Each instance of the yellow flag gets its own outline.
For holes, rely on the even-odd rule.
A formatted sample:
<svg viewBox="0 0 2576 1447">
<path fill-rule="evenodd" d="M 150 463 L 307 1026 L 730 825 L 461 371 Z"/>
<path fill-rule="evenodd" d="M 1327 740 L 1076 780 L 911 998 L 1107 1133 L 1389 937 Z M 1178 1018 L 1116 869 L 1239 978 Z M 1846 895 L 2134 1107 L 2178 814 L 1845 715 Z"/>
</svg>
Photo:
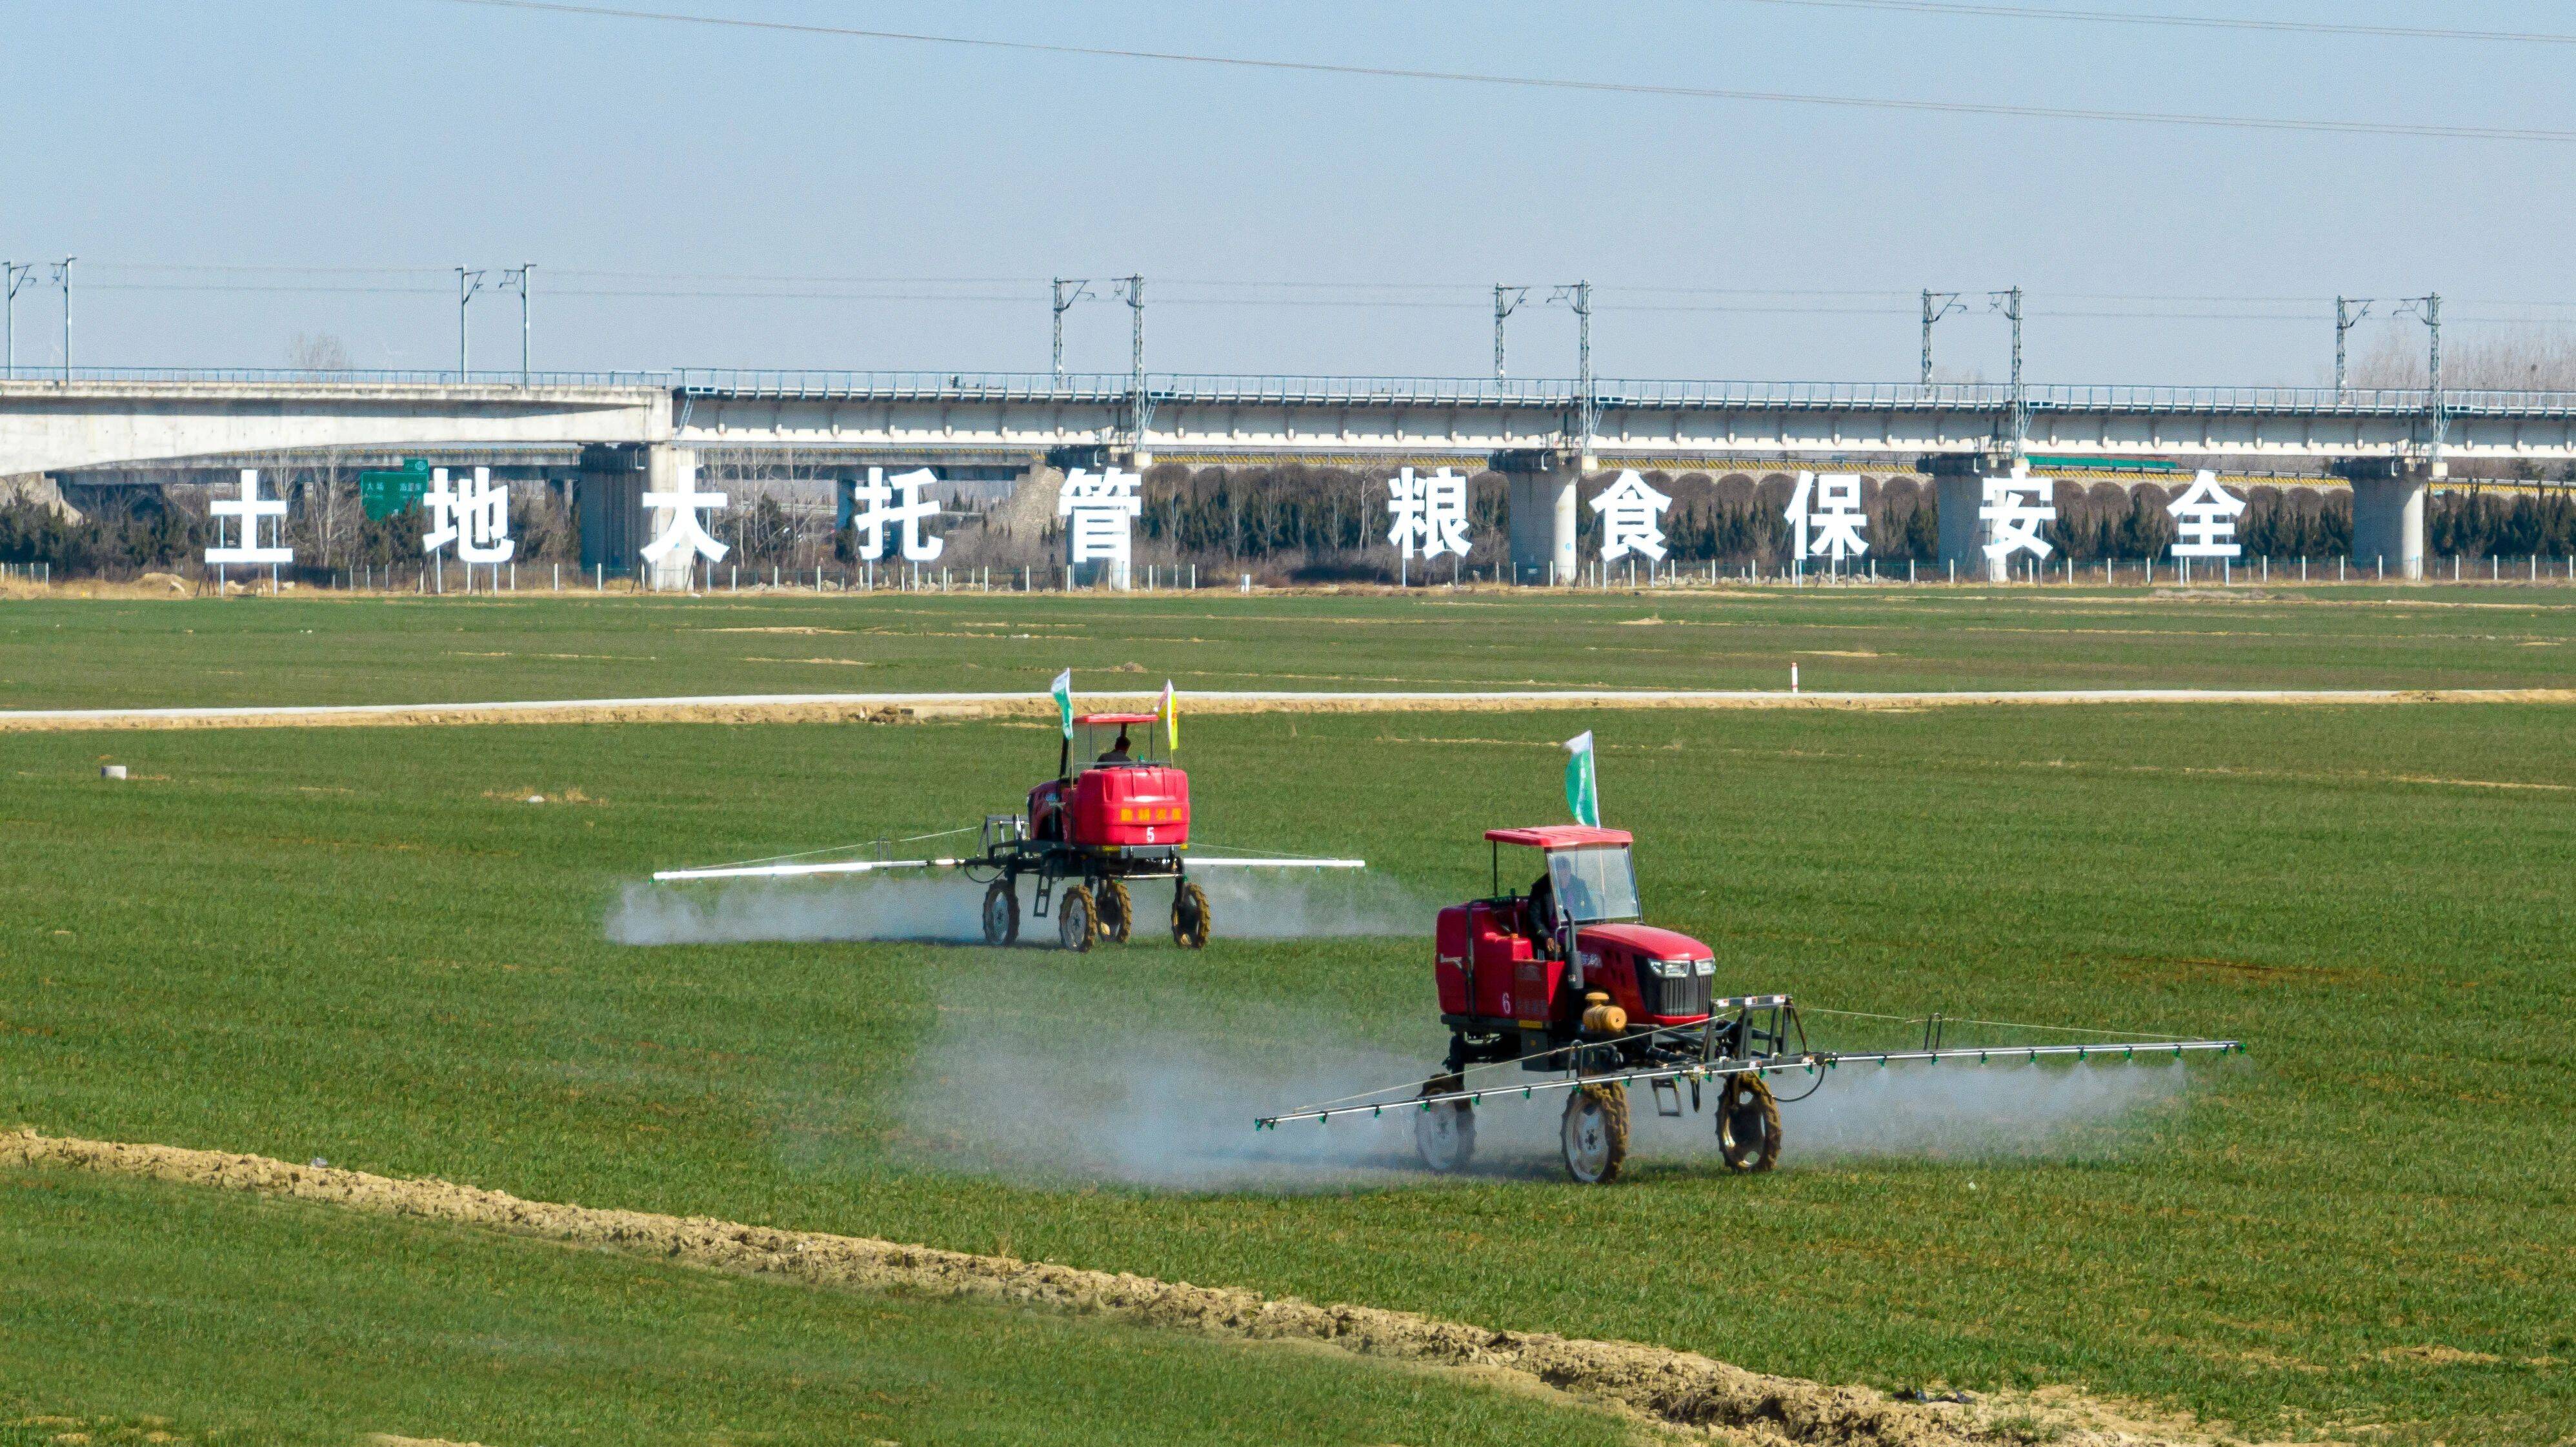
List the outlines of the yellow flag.
<svg viewBox="0 0 2576 1447">
<path fill-rule="evenodd" d="M 1167 680 L 1162 702 L 1162 709 L 1167 731 L 1167 746 L 1174 751 L 1178 749 L 1178 729 L 1176 693 L 1171 681 Z"/>
</svg>

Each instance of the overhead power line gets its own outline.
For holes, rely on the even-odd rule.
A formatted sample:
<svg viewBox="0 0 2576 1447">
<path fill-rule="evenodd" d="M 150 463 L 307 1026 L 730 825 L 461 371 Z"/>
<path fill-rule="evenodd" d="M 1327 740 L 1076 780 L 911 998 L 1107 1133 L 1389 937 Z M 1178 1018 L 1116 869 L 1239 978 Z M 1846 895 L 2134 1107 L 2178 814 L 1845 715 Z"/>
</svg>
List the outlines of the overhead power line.
<svg viewBox="0 0 2576 1447">
<path fill-rule="evenodd" d="M 1050 55 L 1160 62 L 1267 71 L 1670 98 L 1922 113 L 2327 134 L 2399 136 L 2419 138 L 2562 143 L 2576 142 L 2576 131 L 2523 127 L 2495 127 L 2353 120 L 2326 120 L 2058 107 L 1702 87 L 1269 59 L 1182 52 L 1070 45 L 695 14 L 539 0 L 443 0 L 447 3 L 499 9 L 785 34 L 871 40 Z"/>
<path fill-rule="evenodd" d="M 2159 27 L 2331 35 L 2391 39 L 2420 39 L 2492 43 L 2576 44 L 2576 33 L 2495 31 L 2463 28 L 2282 20 L 2157 12 L 2128 12 L 1973 2 L 1969 0 L 1738 0 L 1743 2 L 1825 9 L 1851 9 L 1949 16 L 2083 22 Z"/>
<path fill-rule="evenodd" d="M 551 272 L 570 281 L 550 293 L 560 297 L 1029 303 L 1047 297 L 1047 282 L 1033 278 L 615 270 L 565 266 Z M 390 279 L 427 274 L 426 268 L 136 262 L 101 263 L 98 269 L 117 278 L 85 284 L 90 290 L 148 292 L 453 295 L 453 283 Z M 1491 287 L 1462 283 L 1200 278 L 1166 283 L 1165 305 L 1222 308 L 1486 309 Z M 1642 284 L 1593 287 L 1597 310 L 1637 313 L 1912 314 L 1918 301 L 1914 294 L 1879 288 L 1718 287 Z M 2312 319 L 2332 312 L 2332 296 L 2053 291 L 2031 315 L 2235 319 Z M 2576 320 L 2576 299 L 2453 298 L 2454 311 L 2491 320 Z"/>
</svg>

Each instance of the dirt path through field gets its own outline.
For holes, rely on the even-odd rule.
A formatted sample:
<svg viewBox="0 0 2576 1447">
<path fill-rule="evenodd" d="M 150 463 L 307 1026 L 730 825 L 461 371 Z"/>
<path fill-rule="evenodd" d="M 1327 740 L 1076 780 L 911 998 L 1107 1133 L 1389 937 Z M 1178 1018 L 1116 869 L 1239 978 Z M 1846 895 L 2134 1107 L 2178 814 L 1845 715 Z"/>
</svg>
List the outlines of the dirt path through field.
<svg viewBox="0 0 2576 1447">
<path fill-rule="evenodd" d="M 986 717 L 1053 717 L 1057 706 L 1047 694 L 925 693 L 727 695 L 450 703 L 0 710 L 0 732 L 93 730 L 493 724 L 905 722 Z M 2474 703 L 2576 704 L 2576 689 L 2127 689 L 1799 693 L 1747 690 L 1280 691 L 1208 691 L 1182 694 L 1184 714 L 1534 711 L 1601 708 L 1709 710 L 1762 709 L 1891 710 L 1993 705 L 2184 704 L 2335 705 Z M 1159 693 L 1085 692 L 1086 704 L 1157 707 Z"/>
<path fill-rule="evenodd" d="M 253 1156 L 166 1146 L 45 1137 L 24 1131 L 0 1137 L 0 1166 L 68 1167 L 300 1199 L 623 1251 L 705 1268 L 780 1277 L 818 1287 L 991 1300 L 1243 1340 L 1319 1344 L 1365 1356 L 1541 1384 L 1667 1427 L 1697 1429 L 1734 1442 L 1862 1447 L 1947 1447 L 2046 1440 L 2091 1447 L 2203 1444 L 2233 1440 L 2186 1421 L 2162 1421 L 2063 1389 L 1962 1403 L 1908 1403 L 1868 1389 L 1756 1374 L 1702 1356 L 1651 1346 L 1490 1329 L 1403 1312 L 1303 1300 L 838 1235 L 789 1231 L 722 1221 L 538 1202 L 438 1180 L 406 1180 Z"/>
</svg>

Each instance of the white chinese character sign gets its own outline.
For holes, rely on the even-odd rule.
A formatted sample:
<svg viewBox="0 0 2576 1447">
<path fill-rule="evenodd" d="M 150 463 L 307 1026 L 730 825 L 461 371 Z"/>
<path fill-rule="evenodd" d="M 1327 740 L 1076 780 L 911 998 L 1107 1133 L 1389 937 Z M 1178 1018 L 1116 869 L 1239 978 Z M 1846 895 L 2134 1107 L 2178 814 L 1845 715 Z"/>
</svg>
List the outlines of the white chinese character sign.
<svg viewBox="0 0 2576 1447">
<path fill-rule="evenodd" d="M 283 543 L 282 528 L 289 504 L 282 498 L 262 498 L 257 469 L 242 469 L 239 475 L 239 497 L 231 499 L 217 499 L 208 505 L 216 527 L 216 541 L 205 551 L 205 562 L 211 565 L 242 564 L 291 565 L 294 551 Z M 237 545 L 228 547 L 221 544 L 224 518 L 235 519 Z M 270 546 L 261 547 L 259 519 L 271 519 Z"/>
<path fill-rule="evenodd" d="M 1467 478 L 1444 466 L 1427 478 L 1416 478 L 1413 468 L 1406 467 L 1387 482 L 1390 495 L 1388 509 L 1394 520 L 1388 539 L 1408 561 L 1418 553 L 1429 559 L 1448 552 L 1462 558 L 1470 552 Z"/>
<path fill-rule="evenodd" d="M 1633 552 L 1655 562 L 1667 556 L 1659 516 L 1670 507 L 1670 498 L 1650 488 L 1634 470 L 1622 471 L 1612 485 L 1592 498 L 1589 506 L 1602 516 L 1601 560 L 1606 563 Z"/>
<path fill-rule="evenodd" d="M 942 555 L 945 539 L 925 534 L 923 523 L 936 518 L 941 510 L 937 501 L 920 496 L 923 489 L 938 480 L 932 470 L 921 468 L 887 479 L 881 467 L 870 467 L 867 480 L 854 488 L 854 497 L 865 509 L 853 515 L 852 526 L 860 531 L 859 557 L 876 560 L 886 554 L 886 530 L 899 524 L 901 557 L 913 563 L 929 563 Z"/>
<path fill-rule="evenodd" d="M 1856 475 L 1819 477 L 1811 472 L 1800 472 L 1785 516 L 1795 529 L 1795 547 L 1799 556 L 1824 556 L 1839 562 L 1863 556 L 1869 547 L 1861 532 L 1867 520 L 1861 505 L 1861 479 Z M 1811 524 L 1820 531 L 1810 541 Z"/>
<path fill-rule="evenodd" d="M 697 487 L 694 467 L 682 466 L 666 492 L 646 491 L 641 498 L 643 505 L 659 514 L 654 539 L 640 550 L 642 559 L 651 566 L 654 586 L 685 586 L 700 556 L 710 563 L 722 559 L 730 550 L 707 531 L 699 514 L 723 509 L 727 504 L 726 494 L 703 491 Z"/>
<path fill-rule="evenodd" d="M 2017 467 L 2013 477 L 1986 477 L 1982 482 L 1982 503 L 1978 516 L 1988 536 L 1982 547 L 1992 577 L 1999 580 L 2007 576 L 2006 567 L 2013 552 L 2028 551 L 2037 559 L 2045 559 L 2054 549 L 2038 532 L 2042 524 L 2056 520 L 2057 510 L 2048 501 L 2053 484 L 2046 478 L 2034 479 Z"/>
<path fill-rule="evenodd" d="M 2175 558 L 2208 557 L 2233 558 L 2241 555 L 2241 546 L 2233 539 L 2237 517 L 2246 510 L 2247 502 L 2226 492 L 2218 483 L 2213 471 L 2199 471 L 2191 488 L 2168 505 L 2168 511 L 2176 518 L 2180 538 L 2169 550 Z"/>
<path fill-rule="evenodd" d="M 492 484 L 487 467 L 476 467 L 471 477 L 452 487 L 447 468 L 433 469 L 431 485 L 423 497 L 428 526 L 422 537 L 423 554 L 434 555 L 442 546 L 453 545 L 457 557 L 468 565 L 509 562 L 515 546 L 508 532 L 508 490 L 506 484 Z"/>
<path fill-rule="evenodd" d="M 1114 586 L 1128 587 L 1132 551 L 1131 538 L 1133 520 L 1141 514 L 1140 476 L 1113 468 L 1100 476 L 1078 467 L 1068 474 L 1059 491 L 1057 514 L 1067 520 L 1068 559 L 1072 564 L 1105 563 Z"/>
</svg>

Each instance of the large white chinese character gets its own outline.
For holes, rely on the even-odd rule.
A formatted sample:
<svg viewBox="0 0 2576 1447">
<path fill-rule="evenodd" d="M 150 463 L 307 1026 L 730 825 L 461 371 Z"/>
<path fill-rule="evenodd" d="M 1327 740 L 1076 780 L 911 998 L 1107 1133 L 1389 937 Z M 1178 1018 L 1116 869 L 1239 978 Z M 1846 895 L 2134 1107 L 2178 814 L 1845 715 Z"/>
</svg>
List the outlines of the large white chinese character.
<svg viewBox="0 0 2576 1447">
<path fill-rule="evenodd" d="M 2192 487 L 2168 505 L 2168 510 L 2177 520 L 2182 539 L 2170 547 L 2173 557 L 2235 557 L 2241 555 L 2241 547 L 2234 539 L 2235 518 L 2246 510 L 2246 502 L 2227 493 L 2218 483 L 2213 471 L 2199 470 Z"/>
<path fill-rule="evenodd" d="M 1860 531 L 1867 521 L 1861 509 L 1861 482 L 1858 476 L 1830 476 L 1820 479 L 1813 473 L 1801 472 L 1786 515 L 1796 530 L 1796 548 L 1800 555 L 1827 556 L 1838 560 L 1859 557 L 1869 548 Z M 1811 520 L 1822 532 L 1810 543 L 1809 528 Z"/>
<path fill-rule="evenodd" d="M 283 498 L 262 498 L 259 493 L 259 472 L 255 469 L 240 470 L 240 498 L 217 500 L 208 505 L 210 514 L 217 518 L 217 545 L 207 548 L 204 557 L 208 564 L 285 564 L 293 562 L 293 549 L 282 544 L 282 523 L 289 506 Z M 221 547 L 222 517 L 237 519 L 238 546 Z M 277 545 L 260 547 L 258 520 L 263 517 L 275 519 L 270 535 Z"/>
<path fill-rule="evenodd" d="M 2038 558 L 2046 558 L 2054 548 L 2039 535 L 2039 526 L 2058 517 L 2054 506 L 2041 501 L 2049 496 L 2052 483 L 2046 479 L 2032 479 L 2017 469 L 2014 477 L 1984 478 L 1979 519 L 1988 526 L 1990 539 L 1981 549 L 1990 563 L 2000 564 L 2015 551 L 2026 550 Z"/>
<path fill-rule="evenodd" d="M 477 467 L 460 488 L 451 490 L 447 468 L 433 469 L 431 486 L 423 498 L 429 524 L 422 541 L 424 554 L 433 554 L 442 546 L 454 542 L 457 556 L 467 564 L 496 564 L 508 561 L 514 553 L 514 542 L 508 535 L 508 486 L 491 484 L 488 467 Z"/>
<path fill-rule="evenodd" d="M 1140 477 L 1113 468 L 1104 475 L 1094 475 L 1079 467 L 1069 472 L 1059 491 L 1058 516 L 1067 518 L 1071 563 L 1110 562 L 1122 587 L 1131 557 L 1131 521 L 1141 514 Z"/>
<path fill-rule="evenodd" d="M 1661 561 L 1666 555 L 1658 516 L 1670 507 L 1670 499 L 1648 486 L 1634 469 L 1621 472 L 1612 486 L 1592 498 L 1589 506 L 1602 515 L 1603 531 L 1600 558 L 1606 563 L 1633 551 L 1653 561 Z"/>
<path fill-rule="evenodd" d="M 670 492 L 647 492 L 642 495 L 642 505 L 663 514 L 654 539 L 640 550 L 644 561 L 659 566 L 667 556 L 684 546 L 711 562 L 721 560 L 730 550 L 705 530 L 698 513 L 725 508 L 727 495 L 698 490 L 693 472 L 685 468 Z M 676 566 L 685 567 L 692 561 L 685 557 L 674 559 Z"/>
<path fill-rule="evenodd" d="M 937 517 L 941 509 L 936 501 L 920 497 L 920 490 L 938 480 L 932 471 L 922 467 L 887 480 L 881 467 L 870 467 L 867 481 L 854 487 L 854 496 L 866 509 L 852 518 L 852 525 L 865 533 L 859 556 L 871 560 L 885 553 L 885 531 L 899 522 L 901 557 L 922 564 L 939 558 L 944 548 L 944 539 L 923 534 L 923 520 Z"/>
<path fill-rule="evenodd" d="M 1395 519 L 1388 538 L 1406 560 L 1415 556 L 1418 545 L 1423 556 L 1435 557 L 1445 552 L 1464 557 L 1469 553 L 1467 479 L 1444 466 L 1428 478 L 1417 479 L 1411 467 L 1402 468 L 1398 476 L 1389 480 L 1389 511 Z"/>
</svg>

